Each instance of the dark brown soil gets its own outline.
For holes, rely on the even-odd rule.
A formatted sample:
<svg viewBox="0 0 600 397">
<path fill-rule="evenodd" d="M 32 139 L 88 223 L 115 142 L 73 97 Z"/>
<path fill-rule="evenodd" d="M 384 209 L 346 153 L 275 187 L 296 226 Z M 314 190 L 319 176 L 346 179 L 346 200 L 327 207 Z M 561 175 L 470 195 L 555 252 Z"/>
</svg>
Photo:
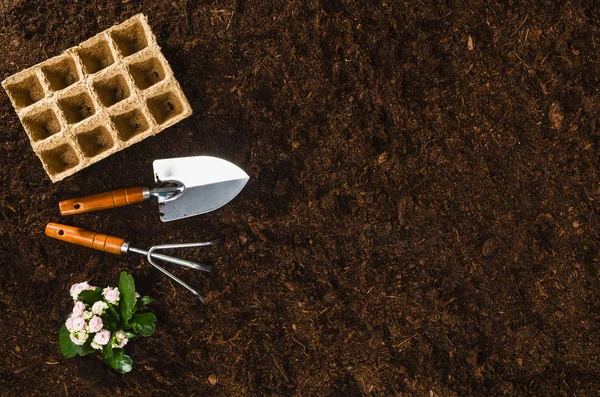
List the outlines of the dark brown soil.
<svg viewBox="0 0 600 397">
<path fill-rule="evenodd" d="M 598 262 L 600 182 L 599 6 L 593 1 L 470 1 L 263 1 L 200 2 L 183 0 L 125 1 L 4 1 L 0 7 L 0 79 L 44 60 L 137 13 L 144 11 L 195 112 L 192 118 L 53 185 L 34 154 L 6 94 L 0 95 L 0 314 L 0 395 L 399 395 L 440 396 L 493 395 L 590 396 L 600 389 L 600 294 Z M 152 183 L 152 159 L 202 154 L 217 155 L 241 165 L 252 178 L 241 195 L 227 206 L 210 214 L 162 225 L 155 203 L 62 219 L 56 204 L 62 199 L 123 187 Z M 127 346 L 136 364 L 133 372 L 122 377 L 93 357 L 62 359 L 58 346 L 57 331 L 72 305 L 67 291 L 72 283 L 87 280 L 97 285 L 114 285 L 121 269 L 133 273 L 142 292 L 157 298 L 151 307 L 159 319 L 156 335 Z M 177 269 L 173 271 L 207 295 L 206 307 L 137 257 L 115 257 L 46 238 L 42 230 L 52 220 L 126 237 L 142 248 L 159 243 L 228 238 L 222 246 L 181 252 L 185 257 L 214 262 L 219 271 L 211 275 Z"/>
</svg>

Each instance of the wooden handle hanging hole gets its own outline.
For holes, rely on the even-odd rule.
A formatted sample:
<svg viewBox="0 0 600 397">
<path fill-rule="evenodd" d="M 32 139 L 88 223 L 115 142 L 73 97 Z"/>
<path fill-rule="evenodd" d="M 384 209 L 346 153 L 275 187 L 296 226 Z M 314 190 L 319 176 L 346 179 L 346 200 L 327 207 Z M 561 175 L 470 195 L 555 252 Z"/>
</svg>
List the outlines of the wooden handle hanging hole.
<svg viewBox="0 0 600 397">
<path fill-rule="evenodd" d="M 73 205 L 74 209 L 79 209 L 80 208 L 80 204 L 78 203 L 77 203 Z"/>
<path fill-rule="evenodd" d="M 50 237 L 75 244 L 118 255 L 123 255 L 122 248 L 125 243 L 124 239 L 104 234 L 94 232 L 71 226 L 49 222 L 45 229 L 45 234 Z"/>
</svg>

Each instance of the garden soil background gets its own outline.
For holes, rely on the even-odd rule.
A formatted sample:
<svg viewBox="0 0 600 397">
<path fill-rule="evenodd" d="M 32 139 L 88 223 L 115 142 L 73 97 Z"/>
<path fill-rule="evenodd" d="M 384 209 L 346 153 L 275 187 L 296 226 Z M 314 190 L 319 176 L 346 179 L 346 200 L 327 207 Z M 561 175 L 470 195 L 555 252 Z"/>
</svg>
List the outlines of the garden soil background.
<svg viewBox="0 0 600 397">
<path fill-rule="evenodd" d="M 41 395 L 405 395 L 409 396 L 520 395 L 590 396 L 600 389 L 600 318 L 598 257 L 600 181 L 599 6 L 593 1 L 326 1 L 222 1 L 3 1 L 0 6 L 0 79 L 44 60 L 137 13 L 144 12 L 194 111 L 193 116 L 54 185 L 46 176 L 4 91 L 0 96 L 0 394 L 8 396 Z M 211 213 L 167 224 L 160 223 L 156 202 L 61 219 L 57 204 L 64 199 L 130 186 L 153 184 L 152 159 L 212 154 L 237 163 L 251 178 L 243 192 L 227 206 Z M 132 341 L 126 348 L 136 364 L 132 373 L 122 377 L 93 356 L 63 359 L 56 334 L 72 307 L 70 284 L 86 280 L 95 285 L 116 285 L 121 270 L 134 274 L 140 292 L 156 298 L 151 307 L 159 319 L 154 336 Z M 207 296 L 206 306 L 137 257 L 116 257 L 47 238 L 42 231 L 51 220 L 125 237 L 140 246 L 227 237 L 221 246 L 176 252 L 181 256 L 215 264 L 214 275 L 168 267 Z"/>
</svg>

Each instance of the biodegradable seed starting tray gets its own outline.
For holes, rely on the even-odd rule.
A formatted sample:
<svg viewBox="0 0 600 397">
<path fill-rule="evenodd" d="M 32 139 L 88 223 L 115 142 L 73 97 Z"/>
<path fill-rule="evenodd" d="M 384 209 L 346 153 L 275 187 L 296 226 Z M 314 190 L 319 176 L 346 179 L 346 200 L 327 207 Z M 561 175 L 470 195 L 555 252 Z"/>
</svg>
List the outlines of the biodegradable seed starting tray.
<svg viewBox="0 0 600 397">
<path fill-rule="evenodd" d="M 106 30 L 57 56 L 18 73 L 3 81 L 2 85 L 8 94 L 35 151 L 52 181 L 57 182 L 104 158 L 163 130 L 192 114 L 192 110 L 160 49 L 144 15 L 138 14 L 130 19 Z"/>
</svg>

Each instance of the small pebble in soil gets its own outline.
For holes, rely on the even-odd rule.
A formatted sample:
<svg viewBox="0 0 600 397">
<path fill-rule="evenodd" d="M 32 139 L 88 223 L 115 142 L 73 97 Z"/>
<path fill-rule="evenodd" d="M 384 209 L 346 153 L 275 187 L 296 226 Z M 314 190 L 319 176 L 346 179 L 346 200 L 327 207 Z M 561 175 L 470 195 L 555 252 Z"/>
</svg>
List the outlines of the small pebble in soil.
<svg viewBox="0 0 600 397">
<path fill-rule="evenodd" d="M 385 163 L 388 160 L 389 154 L 388 152 L 382 152 L 378 157 L 378 163 L 381 164 Z"/>
<path fill-rule="evenodd" d="M 562 130 L 564 126 L 564 111 L 560 103 L 556 102 L 553 102 L 550 107 L 548 115 L 548 118 L 551 123 L 553 128 L 558 131 Z"/>
<path fill-rule="evenodd" d="M 216 375 L 215 374 L 211 374 L 208 378 L 209 383 L 213 386 L 217 384 L 218 379 Z"/>
</svg>

